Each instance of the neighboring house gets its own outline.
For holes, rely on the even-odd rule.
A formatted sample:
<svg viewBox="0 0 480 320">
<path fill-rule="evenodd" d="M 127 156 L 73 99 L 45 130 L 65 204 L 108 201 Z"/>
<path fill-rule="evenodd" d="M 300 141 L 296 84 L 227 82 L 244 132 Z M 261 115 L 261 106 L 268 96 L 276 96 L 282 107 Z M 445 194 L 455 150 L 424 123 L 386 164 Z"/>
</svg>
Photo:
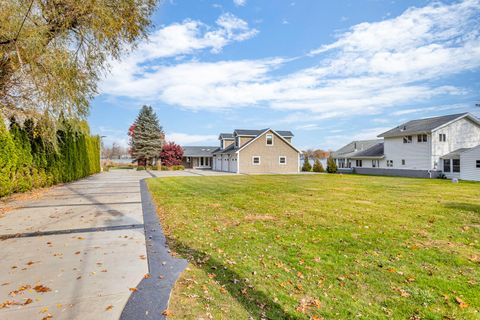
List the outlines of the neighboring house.
<svg viewBox="0 0 480 320">
<path fill-rule="evenodd" d="M 333 151 L 331 155 L 336 162 L 338 168 L 352 168 L 352 157 L 358 153 L 366 150 L 376 145 L 383 140 L 375 139 L 377 140 L 361 140 L 353 141 L 334 152 Z"/>
<path fill-rule="evenodd" d="M 184 146 L 183 149 L 184 154 L 183 155 L 182 164 L 187 168 L 194 168 L 205 169 L 212 168 L 212 153 L 219 148 L 215 146 Z"/>
<path fill-rule="evenodd" d="M 469 113 L 456 114 L 409 121 L 379 135 L 383 139 L 383 143 L 372 146 L 368 149 L 349 156 L 351 160 L 351 165 L 357 173 L 366 174 L 379 174 L 418 177 L 438 177 L 442 172 L 448 177 L 456 177 L 461 179 L 476 180 L 479 174 L 476 166 L 480 143 L 480 120 Z"/>
<path fill-rule="evenodd" d="M 213 152 L 213 170 L 240 173 L 254 174 L 255 173 L 297 173 L 300 169 L 300 156 L 301 152 L 292 145 L 293 134 L 289 131 L 276 131 L 271 129 L 255 130 L 251 130 L 235 129 L 233 134 L 223 133 L 219 135 L 220 144 L 220 148 Z"/>
</svg>

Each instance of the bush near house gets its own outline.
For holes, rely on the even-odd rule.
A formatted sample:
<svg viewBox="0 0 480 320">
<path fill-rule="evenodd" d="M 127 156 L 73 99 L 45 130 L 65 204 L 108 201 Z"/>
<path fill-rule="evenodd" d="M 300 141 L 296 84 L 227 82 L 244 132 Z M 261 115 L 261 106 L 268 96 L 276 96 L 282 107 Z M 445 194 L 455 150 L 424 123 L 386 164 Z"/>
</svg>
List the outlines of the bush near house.
<svg viewBox="0 0 480 320">
<path fill-rule="evenodd" d="M 10 131 L 5 126 L 4 120 L 0 118 L 0 197 L 16 192 L 24 192 L 34 188 L 50 186 L 57 183 L 73 181 L 100 171 L 100 142 L 98 136 L 90 136 L 88 127 L 85 122 L 76 123 L 72 120 L 61 120 L 55 138 L 51 141 L 37 133 L 42 129 L 31 120 L 27 120 L 21 125 L 13 117 L 10 121 Z M 78 126 L 82 129 L 73 129 Z"/>
<path fill-rule="evenodd" d="M 160 157 L 162 165 L 169 167 L 181 165 L 183 156 L 183 149 L 180 145 L 173 143 L 175 142 L 170 142 L 166 144 L 165 144 L 162 149 L 160 153 Z"/>
<path fill-rule="evenodd" d="M 332 156 L 329 156 L 328 160 L 327 161 L 327 172 L 330 173 L 336 173 L 337 171 L 337 166 L 335 162 L 335 161 Z"/>
<path fill-rule="evenodd" d="M 308 172 L 312 171 L 312 167 L 309 161 L 308 155 L 304 157 L 304 162 L 302 167 L 302 171 L 307 172 Z"/>
<path fill-rule="evenodd" d="M 320 159 L 315 159 L 315 160 L 312 170 L 314 172 L 325 172 L 325 168 L 324 170 L 323 166 L 319 160 Z"/>
</svg>

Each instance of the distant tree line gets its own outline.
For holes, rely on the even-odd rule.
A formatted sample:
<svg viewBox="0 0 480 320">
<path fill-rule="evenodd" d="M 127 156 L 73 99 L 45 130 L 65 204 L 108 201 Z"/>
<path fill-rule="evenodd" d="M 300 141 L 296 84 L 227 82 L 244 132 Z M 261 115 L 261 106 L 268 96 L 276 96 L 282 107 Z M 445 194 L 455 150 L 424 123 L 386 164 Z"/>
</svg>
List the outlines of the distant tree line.
<svg viewBox="0 0 480 320">
<path fill-rule="evenodd" d="M 31 118 L 21 123 L 14 118 L 9 119 L 8 130 L 4 120 L 0 117 L 0 197 L 16 192 L 23 192 L 33 188 L 49 186 L 57 183 L 73 181 L 100 171 L 99 137 L 90 135 L 88 125 L 83 121 L 62 119 L 57 123 L 58 129 L 53 137 L 47 138 L 41 133 L 45 131 L 43 122 L 34 122 Z"/>
<path fill-rule="evenodd" d="M 331 155 L 332 151 L 328 151 L 320 149 L 308 149 L 303 152 L 304 162 L 302 166 L 302 171 L 307 172 L 313 171 L 314 172 L 324 172 L 335 173 L 337 170 L 336 164 L 334 160 Z M 326 171 L 323 166 L 320 160 L 324 160 L 322 159 L 327 159 L 327 166 Z M 314 160 L 313 167 L 310 162 L 310 158 Z"/>
</svg>

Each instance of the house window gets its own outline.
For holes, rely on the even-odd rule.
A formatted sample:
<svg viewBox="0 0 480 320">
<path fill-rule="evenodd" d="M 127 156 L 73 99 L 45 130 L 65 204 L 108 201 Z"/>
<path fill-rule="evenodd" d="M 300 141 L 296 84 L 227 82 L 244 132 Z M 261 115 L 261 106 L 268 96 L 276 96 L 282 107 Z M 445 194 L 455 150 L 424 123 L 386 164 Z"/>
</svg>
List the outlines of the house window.
<svg viewBox="0 0 480 320">
<path fill-rule="evenodd" d="M 446 142 L 446 134 L 439 134 L 439 141 L 442 142 Z"/>
<path fill-rule="evenodd" d="M 420 143 L 427 142 L 428 138 L 427 140 L 427 134 L 422 134 L 417 136 L 417 141 Z"/>
<path fill-rule="evenodd" d="M 356 167 L 362 167 L 362 160 L 356 160 Z"/>
<path fill-rule="evenodd" d="M 406 160 L 404 159 L 402 159 L 402 165 L 406 165 Z"/>
<path fill-rule="evenodd" d="M 453 172 L 458 172 L 456 173 L 460 172 L 460 159 L 452 159 L 452 164 Z"/>
<path fill-rule="evenodd" d="M 260 165 L 260 156 L 253 156 L 252 159 L 252 164 L 255 165 Z"/>
<path fill-rule="evenodd" d="M 240 145 L 240 137 L 236 136 L 238 137 L 235 137 L 235 144 L 238 148 Z"/>
<path fill-rule="evenodd" d="M 280 156 L 279 159 L 279 164 L 284 165 L 288 162 L 287 161 L 286 156 Z"/>
<path fill-rule="evenodd" d="M 451 166 L 450 159 L 444 159 L 443 162 L 443 171 L 446 172 L 451 172 Z"/>
<path fill-rule="evenodd" d="M 404 136 L 403 139 L 403 143 L 412 143 L 412 137 L 411 135 L 409 136 Z"/>
<path fill-rule="evenodd" d="M 480 160 L 476 160 L 476 168 L 480 168 Z"/>
<path fill-rule="evenodd" d="M 387 167 L 393 167 L 393 160 L 387 160 Z"/>
<path fill-rule="evenodd" d="M 376 166 L 376 160 L 372 160 L 372 167 L 375 168 Z"/>
<path fill-rule="evenodd" d="M 273 135 L 271 134 L 267 134 L 266 137 L 266 145 L 273 145 Z"/>
</svg>

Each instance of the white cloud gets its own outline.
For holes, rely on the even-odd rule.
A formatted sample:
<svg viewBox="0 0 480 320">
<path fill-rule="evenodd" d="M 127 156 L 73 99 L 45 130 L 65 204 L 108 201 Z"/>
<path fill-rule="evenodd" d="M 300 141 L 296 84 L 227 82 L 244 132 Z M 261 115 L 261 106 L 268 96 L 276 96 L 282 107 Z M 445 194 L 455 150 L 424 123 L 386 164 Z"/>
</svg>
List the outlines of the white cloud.
<svg viewBox="0 0 480 320">
<path fill-rule="evenodd" d="M 214 146 L 218 144 L 218 135 L 196 135 L 181 133 L 174 133 L 166 134 L 166 140 L 170 142 L 171 141 L 175 142 L 175 143 L 183 146 L 186 145 L 205 145 Z"/>
<path fill-rule="evenodd" d="M 243 6 L 245 5 L 247 1 L 245 0 L 233 0 L 234 4 L 237 6 Z"/>
<path fill-rule="evenodd" d="M 215 53 L 232 42 L 245 40 L 255 35 L 257 31 L 249 28 L 247 23 L 231 14 L 225 14 L 219 17 L 216 29 L 208 28 L 200 22 L 191 20 L 162 28 L 154 34 L 151 42 L 140 47 L 133 60 L 126 60 L 103 85 L 103 92 L 115 95 L 154 100 L 189 109 L 215 110 L 262 105 L 273 109 L 293 112 L 283 120 L 289 122 L 305 122 L 333 118 L 382 113 L 385 109 L 407 104 L 413 105 L 438 97 L 466 94 L 464 89 L 448 85 L 436 85 L 435 81 L 458 73 L 480 68 L 480 33 L 478 26 L 480 0 L 468 0 L 452 4 L 434 3 L 422 8 L 410 8 L 399 16 L 383 21 L 355 25 L 347 32 L 339 35 L 335 41 L 310 52 L 317 60 L 317 65 L 287 74 L 277 75 L 274 71 L 286 65 L 290 60 L 278 58 L 251 60 L 205 62 L 179 62 L 170 66 L 161 62 L 149 67 L 144 66 L 153 59 L 190 54 L 207 48 Z"/>
</svg>

